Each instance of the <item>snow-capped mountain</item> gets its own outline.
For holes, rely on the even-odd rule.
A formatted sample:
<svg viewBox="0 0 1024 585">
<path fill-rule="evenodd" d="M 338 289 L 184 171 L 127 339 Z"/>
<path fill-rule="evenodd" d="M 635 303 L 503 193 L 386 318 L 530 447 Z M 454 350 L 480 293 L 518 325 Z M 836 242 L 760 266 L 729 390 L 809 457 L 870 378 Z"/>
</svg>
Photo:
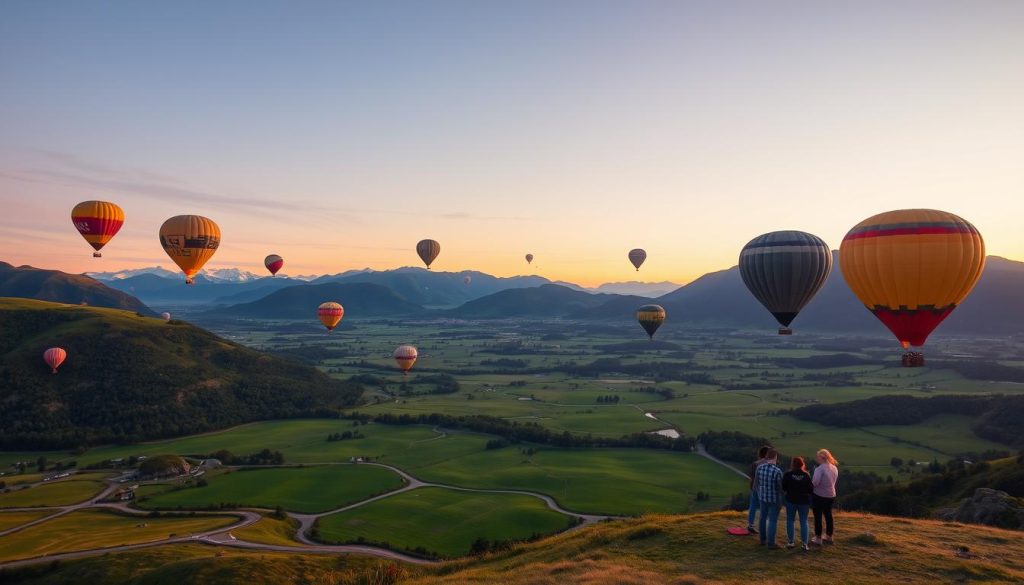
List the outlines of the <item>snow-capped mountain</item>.
<svg viewBox="0 0 1024 585">
<path fill-rule="evenodd" d="M 85 275 L 100 281 L 111 281 L 122 280 L 136 276 L 147 274 L 151 274 L 163 278 L 176 278 L 179 273 L 168 270 L 160 266 L 154 266 L 145 268 L 133 269 L 128 269 L 110 272 L 86 272 Z"/>
<path fill-rule="evenodd" d="M 605 283 L 591 290 L 595 292 L 628 295 L 642 296 L 654 298 L 667 294 L 678 289 L 681 285 L 667 281 L 659 282 L 648 282 L 630 281 L 626 282 Z"/>
<path fill-rule="evenodd" d="M 175 270 L 168 270 L 160 266 L 130 269 L 108 272 L 89 272 L 84 274 L 97 280 L 108 282 L 122 280 L 143 275 L 153 275 L 161 278 L 180 279 L 180 272 Z M 214 268 L 201 270 L 199 275 L 211 283 L 243 283 L 252 281 L 270 275 L 262 275 L 236 268 Z"/>
</svg>

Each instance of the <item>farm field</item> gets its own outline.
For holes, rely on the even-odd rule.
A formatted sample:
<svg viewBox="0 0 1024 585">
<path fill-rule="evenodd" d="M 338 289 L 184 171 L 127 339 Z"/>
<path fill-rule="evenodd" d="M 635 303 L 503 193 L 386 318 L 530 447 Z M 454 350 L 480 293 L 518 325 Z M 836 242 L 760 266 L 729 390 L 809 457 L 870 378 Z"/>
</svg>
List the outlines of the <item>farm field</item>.
<svg viewBox="0 0 1024 585">
<path fill-rule="evenodd" d="M 279 519 L 265 515 L 254 524 L 232 531 L 233 535 L 240 539 L 251 542 L 291 546 L 299 544 L 294 538 L 298 522 L 293 519 Z"/>
<path fill-rule="evenodd" d="M 162 493 L 137 502 L 142 507 L 148 509 L 202 509 L 224 505 L 269 508 L 280 506 L 289 511 L 308 513 L 324 512 L 402 487 L 402 478 L 386 468 L 370 465 L 341 464 L 304 467 L 290 467 L 263 469 L 247 469 L 221 474 L 211 478 L 205 487 L 187 487 Z"/>
<path fill-rule="evenodd" d="M 547 508 L 543 502 L 533 497 L 509 494 L 486 494 L 462 492 L 440 488 L 421 488 L 322 518 L 319 523 L 320 541 L 341 543 L 364 541 L 381 543 L 386 542 L 396 549 L 414 549 L 420 547 L 442 556 L 458 556 L 467 554 L 477 537 L 491 541 L 519 540 L 560 531 L 572 525 L 569 517 Z M 410 517 L 417 520 L 413 523 L 409 522 Z"/>
<path fill-rule="evenodd" d="M 695 454 L 641 449 L 540 449 L 532 455 L 525 455 L 512 446 L 502 449 L 478 453 L 427 467 L 420 471 L 421 479 L 460 486 L 487 489 L 519 489 L 539 492 L 552 496 L 565 508 L 575 512 L 614 515 L 632 515 L 653 512 L 677 513 L 721 508 L 732 495 L 745 490 L 746 480 L 737 474 Z M 707 501 L 697 501 L 698 491 L 711 495 Z"/>
<path fill-rule="evenodd" d="M 198 516 L 191 518 L 167 518 L 129 517 L 106 511 L 83 510 L 13 533 L 0 540 L 0 560 L 27 558 L 46 554 L 161 540 L 172 534 L 183 535 L 211 530 L 231 524 L 235 519 L 228 516 Z"/>
<path fill-rule="evenodd" d="M 103 483 L 96 479 L 77 479 L 72 477 L 50 483 L 40 484 L 28 487 L 22 486 L 0 494 L 0 508 L 48 506 L 58 506 L 74 504 L 84 501 L 98 494 L 105 487 Z"/>
<path fill-rule="evenodd" d="M 54 513 L 51 511 L 0 511 L 0 531 L 6 530 L 44 517 Z"/>
</svg>

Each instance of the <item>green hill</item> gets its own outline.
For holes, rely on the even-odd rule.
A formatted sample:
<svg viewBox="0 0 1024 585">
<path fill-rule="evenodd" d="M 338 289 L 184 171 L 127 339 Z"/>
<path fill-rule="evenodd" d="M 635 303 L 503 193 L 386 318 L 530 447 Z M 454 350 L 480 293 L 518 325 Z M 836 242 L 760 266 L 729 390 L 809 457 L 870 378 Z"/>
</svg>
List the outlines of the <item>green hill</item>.
<svg viewBox="0 0 1024 585">
<path fill-rule="evenodd" d="M 925 584 L 983 581 L 989 583 L 1020 583 L 1024 578 L 1024 534 L 986 527 L 845 513 L 837 515 L 836 546 L 811 551 L 762 549 L 753 537 L 726 536 L 725 528 L 745 522 L 745 514 L 725 512 L 684 516 L 650 516 L 600 524 L 487 555 L 423 567 L 348 555 L 305 555 L 195 546 L 178 546 L 111 554 L 8 571 L 0 576 L 11 585 L 51 585 L 70 582 L 170 585 L 187 581 L 215 585 L 265 585 L 283 583 L 330 583 L 336 585 L 460 585 L 464 584 L 539 585 L 585 584 L 589 585 L 718 584 L 722 583 L 875 585 L 880 583 Z"/>
<path fill-rule="evenodd" d="M 334 380 L 314 368 L 252 350 L 185 323 L 145 317 L 130 312 L 17 299 L 0 299 L 0 436 L 0 449 L 45 449 L 77 447 L 88 444 L 144 440 L 204 432 L 254 420 L 329 415 L 338 407 L 354 404 L 361 394 L 361 386 Z M 42 352 L 53 345 L 67 349 L 68 359 L 54 376 L 42 361 Z"/>
<path fill-rule="evenodd" d="M 123 309 L 142 313 L 153 317 L 155 313 L 135 297 L 110 287 L 90 277 L 65 273 L 60 271 L 39 269 L 29 266 L 16 267 L 4 262 L 0 262 L 0 297 L 16 297 L 72 304 Z"/>
</svg>

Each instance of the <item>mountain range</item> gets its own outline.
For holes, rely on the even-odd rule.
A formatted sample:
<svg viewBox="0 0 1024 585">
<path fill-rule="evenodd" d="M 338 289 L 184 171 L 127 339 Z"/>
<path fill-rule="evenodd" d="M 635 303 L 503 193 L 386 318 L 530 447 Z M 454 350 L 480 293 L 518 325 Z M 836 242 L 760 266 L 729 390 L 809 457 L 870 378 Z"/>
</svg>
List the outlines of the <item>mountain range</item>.
<svg viewBox="0 0 1024 585">
<path fill-rule="evenodd" d="M 593 292 L 574 285 L 553 283 L 540 276 L 497 277 L 474 271 L 452 273 L 410 268 L 383 271 L 361 270 L 318 277 L 310 282 L 287 278 L 264 277 L 242 282 L 220 282 L 200 276 L 195 286 L 185 286 L 180 277 L 166 278 L 151 271 L 106 281 L 107 285 L 155 304 L 196 304 L 196 309 L 225 316 L 252 318 L 308 318 L 322 301 L 333 300 L 343 303 L 348 317 L 373 316 L 430 316 L 472 319 L 557 318 L 581 320 L 629 321 L 638 305 L 652 302 L 662 305 L 668 313 L 667 330 L 679 326 L 769 330 L 777 326 L 773 318 L 747 291 L 736 267 L 707 274 L 692 282 L 653 299 L 645 296 Z M 1010 335 L 1024 332 L 1024 263 L 989 256 L 986 270 L 974 291 L 940 329 L 944 334 Z M 846 285 L 837 266 L 819 293 L 792 324 L 796 330 L 889 334 L 865 309 Z M 1 294 L 76 303 L 88 291 L 105 291 L 107 305 L 139 309 L 138 298 L 120 294 L 87 277 L 38 270 L 61 282 L 78 283 L 63 294 L 53 294 L 53 287 L 21 287 Z"/>
</svg>

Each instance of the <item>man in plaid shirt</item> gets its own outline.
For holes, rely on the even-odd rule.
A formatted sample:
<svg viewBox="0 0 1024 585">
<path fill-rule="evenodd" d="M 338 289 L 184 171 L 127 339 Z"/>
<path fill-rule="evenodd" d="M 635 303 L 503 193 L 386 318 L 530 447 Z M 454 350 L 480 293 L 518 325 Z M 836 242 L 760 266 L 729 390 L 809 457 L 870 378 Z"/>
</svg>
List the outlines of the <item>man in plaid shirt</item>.
<svg viewBox="0 0 1024 585">
<path fill-rule="evenodd" d="M 773 448 L 768 451 L 764 462 L 757 469 L 755 473 L 758 493 L 760 501 L 760 515 L 759 519 L 760 543 L 771 549 L 779 549 L 776 543 L 777 525 L 782 503 L 782 483 L 783 473 L 777 465 L 778 457 L 778 451 Z"/>
</svg>

